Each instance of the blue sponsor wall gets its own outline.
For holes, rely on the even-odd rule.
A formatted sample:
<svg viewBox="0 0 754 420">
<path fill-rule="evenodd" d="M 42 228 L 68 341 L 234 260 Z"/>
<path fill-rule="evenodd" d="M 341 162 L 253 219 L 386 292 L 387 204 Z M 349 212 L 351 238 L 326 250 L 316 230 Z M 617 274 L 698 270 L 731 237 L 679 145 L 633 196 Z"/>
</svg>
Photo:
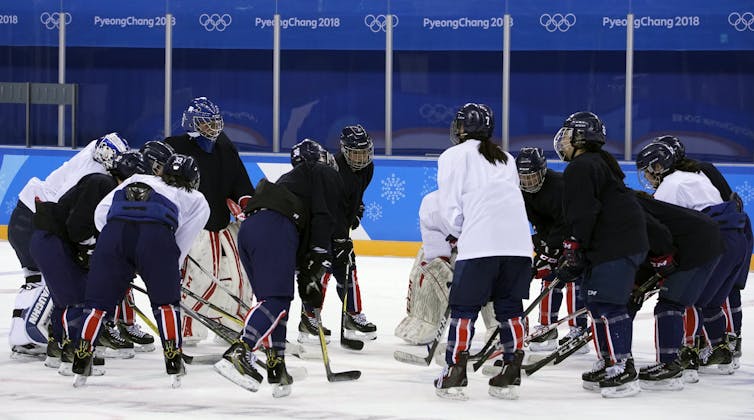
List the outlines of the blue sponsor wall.
<svg viewBox="0 0 754 420">
<path fill-rule="evenodd" d="M 422 197 L 436 188 L 437 164 L 436 159 L 428 158 L 405 159 L 379 158 L 375 160 L 374 177 L 364 197 L 365 211 L 362 224 L 369 237 L 376 240 L 420 242 L 418 210 Z M 32 176 L 43 178 L 71 157 L 76 152 L 69 149 L 35 149 L 0 147 L 0 225 L 7 225 L 11 213 L 16 205 L 18 193 Z M 250 177 L 255 184 L 267 173 L 273 179 L 290 168 L 288 155 L 254 154 L 243 154 L 242 157 Z M 750 216 L 754 216 L 754 167 L 747 165 L 720 165 L 719 167 L 732 187 L 743 199 Z M 627 175 L 626 183 L 633 188 L 642 189 L 633 163 L 621 164 Z M 562 170 L 565 163 L 550 160 L 549 166 L 556 170 Z M 272 171 L 269 166 L 277 166 Z"/>
<path fill-rule="evenodd" d="M 468 0 L 362 1 L 344 0 L 216 0 L 208 3 L 196 0 L 97 2 L 82 0 L 4 1 L 0 13 L 0 82 L 56 82 L 58 77 L 58 28 L 61 18 L 66 21 L 66 81 L 80 86 L 78 138 L 83 141 L 117 130 L 135 145 L 163 136 L 165 27 L 173 27 L 172 132 L 180 132 L 180 112 L 192 96 L 208 95 L 222 107 L 229 135 L 242 151 L 272 151 L 273 15 L 281 15 L 280 134 L 283 149 L 308 136 L 335 148 L 339 129 L 346 124 L 361 122 L 375 138 L 378 153 L 384 153 L 385 123 L 385 16 L 393 16 L 393 153 L 399 155 L 437 154 L 445 148 L 454 109 L 468 101 L 487 102 L 498 115 L 502 109 L 502 75 L 503 15 L 511 14 L 510 147 L 513 151 L 525 145 L 549 146 L 553 134 L 568 114 L 584 108 L 598 113 L 606 122 L 611 152 L 621 155 L 624 147 L 626 14 L 634 13 L 633 154 L 657 134 L 671 133 L 682 137 L 693 157 L 726 162 L 754 162 L 754 3 L 750 0 L 711 2 L 707 0 L 603 0 L 595 3 L 582 0 Z M 33 106 L 31 128 L 35 145 L 54 145 L 57 141 L 57 110 L 51 106 Z M 24 106 L 0 103 L 0 123 L 5 128 L 0 144 L 22 144 L 24 137 Z"/>
</svg>

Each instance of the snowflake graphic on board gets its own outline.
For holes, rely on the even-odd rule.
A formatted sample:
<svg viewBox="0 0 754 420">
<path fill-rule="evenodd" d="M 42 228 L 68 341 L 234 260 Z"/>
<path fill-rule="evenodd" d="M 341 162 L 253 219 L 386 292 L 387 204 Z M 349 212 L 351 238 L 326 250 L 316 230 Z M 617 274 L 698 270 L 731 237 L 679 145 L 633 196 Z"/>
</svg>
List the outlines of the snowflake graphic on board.
<svg viewBox="0 0 754 420">
<path fill-rule="evenodd" d="M 437 167 L 431 168 L 424 168 L 423 185 L 422 184 L 421 197 L 437 189 Z"/>
<path fill-rule="evenodd" d="M 382 218 L 382 206 L 374 202 L 369 202 L 365 207 L 364 216 L 373 221 L 378 220 Z"/>
<path fill-rule="evenodd" d="M 382 190 L 381 197 L 384 198 L 392 204 L 394 204 L 401 199 L 405 197 L 405 180 L 398 177 L 392 172 L 390 176 L 381 180 Z"/>
<path fill-rule="evenodd" d="M 750 201 L 754 200 L 754 186 L 750 185 L 747 180 L 743 184 L 736 187 L 736 191 L 739 195 L 743 201 L 746 206 Z"/>
</svg>

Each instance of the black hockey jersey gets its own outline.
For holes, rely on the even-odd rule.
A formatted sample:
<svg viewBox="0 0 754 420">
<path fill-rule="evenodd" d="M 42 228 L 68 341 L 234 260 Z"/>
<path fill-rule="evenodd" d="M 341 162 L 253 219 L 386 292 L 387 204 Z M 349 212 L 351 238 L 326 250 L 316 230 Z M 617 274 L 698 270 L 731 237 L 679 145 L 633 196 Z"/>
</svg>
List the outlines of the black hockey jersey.
<svg viewBox="0 0 754 420">
<path fill-rule="evenodd" d="M 729 201 L 732 193 L 732 189 L 722 174 L 712 163 L 699 161 L 699 165 L 703 174 L 710 180 L 713 185 L 720 193 L 723 200 Z"/>
<path fill-rule="evenodd" d="M 688 270 L 702 265 L 721 254 L 724 250 L 723 240 L 717 223 L 708 216 L 700 212 L 651 198 L 637 191 L 638 202 L 648 215 L 648 223 L 655 220 L 665 227 L 668 233 L 658 235 L 651 232 L 657 232 L 657 228 L 650 229 L 649 234 L 650 249 L 653 254 L 660 255 L 676 252 L 674 258 L 680 270 Z"/>
<path fill-rule="evenodd" d="M 212 153 L 208 153 L 201 149 L 193 139 L 187 134 L 166 138 L 165 142 L 171 145 L 177 153 L 192 156 L 197 162 L 200 172 L 200 184 L 198 189 L 206 198 L 210 208 L 210 218 L 205 226 L 206 230 L 217 232 L 227 227 L 230 221 L 231 215 L 225 200 L 229 198 L 237 202 L 242 196 L 250 196 L 254 194 L 254 189 L 236 148 L 225 133 L 221 133 L 217 139 Z"/>
<path fill-rule="evenodd" d="M 548 169 L 543 183 L 539 191 L 532 193 L 522 191 L 525 203 L 526 211 L 529 222 L 535 227 L 537 240 L 545 242 L 550 249 L 561 249 L 563 240 L 569 235 L 563 212 L 563 178 L 562 173 Z"/>
<path fill-rule="evenodd" d="M 94 173 L 85 176 L 59 199 L 58 203 L 48 202 L 37 203 L 34 218 L 35 228 L 53 233 L 65 240 L 75 244 L 97 236 L 98 232 L 94 222 L 94 213 L 95 209 L 102 199 L 118 185 L 116 180 L 110 175 L 98 173 Z"/>
<path fill-rule="evenodd" d="M 346 219 L 347 223 L 346 230 L 350 229 L 350 227 L 356 220 L 359 208 L 363 203 L 363 196 L 372 179 L 374 171 L 374 164 L 370 163 L 367 167 L 358 171 L 353 171 L 347 163 L 345 157 L 341 151 L 336 156 L 336 160 L 343 183 L 344 194 L 342 199 L 346 210 Z"/>
<path fill-rule="evenodd" d="M 592 264 L 596 264 L 648 251 L 648 243 L 644 213 L 632 192 L 619 180 L 599 153 L 593 152 L 586 152 L 572 159 L 564 171 L 564 214 L 572 234 L 584 248 L 588 259 Z"/>
</svg>

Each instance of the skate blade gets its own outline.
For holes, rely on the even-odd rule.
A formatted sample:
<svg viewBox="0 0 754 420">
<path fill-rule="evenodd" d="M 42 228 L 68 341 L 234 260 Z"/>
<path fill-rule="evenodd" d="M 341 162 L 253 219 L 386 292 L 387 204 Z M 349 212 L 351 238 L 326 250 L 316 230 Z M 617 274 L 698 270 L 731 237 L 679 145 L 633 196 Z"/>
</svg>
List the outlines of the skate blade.
<svg viewBox="0 0 754 420">
<path fill-rule="evenodd" d="M 642 390 L 661 391 L 676 391 L 683 390 L 684 384 L 682 376 L 676 378 L 672 378 L 664 379 L 656 381 L 644 380 L 640 380 L 640 386 Z"/>
<path fill-rule="evenodd" d="M 171 388 L 176 389 L 181 387 L 181 376 L 183 376 L 184 375 L 175 374 L 172 374 L 168 375 L 171 381 Z"/>
<path fill-rule="evenodd" d="M 58 357 L 53 357 L 47 356 L 44 362 L 44 366 L 55 369 L 59 368 L 61 363 L 61 359 Z"/>
<path fill-rule="evenodd" d="M 73 372 L 72 371 L 72 363 L 65 362 L 61 362 L 59 367 L 57 371 L 58 374 L 62 376 L 74 376 Z"/>
<path fill-rule="evenodd" d="M 739 357 L 734 357 L 732 363 L 733 369 L 739 369 L 741 366 Z"/>
<path fill-rule="evenodd" d="M 549 340 L 542 342 L 529 342 L 529 350 L 532 352 L 549 352 L 553 351 L 558 347 L 557 340 L 553 339 L 554 340 Z"/>
<path fill-rule="evenodd" d="M 698 383 L 699 381 L 698 371 L 696 370 L 691 369 L 687 369 L 683 371 L 682 378 L 684 383 Z"/>
<path fill-rule="evenodd" d="M 519 398 L 518 390 L 519 386 L 498 387 L 494 386 L 490 386 L 488 390 L 489 395 L 495 398 L 507 400 L 515 400 Z"/>
<path fill-rule="evenodd" d="M 732 362 L 727 364 L 723 364 L 704 366 L 699 366 L 699 373 L 709 375 L 729 375 L 734 373 L 734 368 Z"/>
<path fill-rule="evenodd" d="M 298 336 L 297 341 L 302 344 L 318 345 L 320 344 L 318 335 L 313 335 L 303 332 L 299 332 Z M 330 336 L 325 336 L 325 341 L 328 345 L 330 342 Z"/>
<path fill-rule="evenodd" d="M 275 398 L 281 398 L 289 396 L 291 393 L 291 385 L 282 385 L 278 384 L 273 386 L 272 391 L 272 396 Z"/>
<path fill-rule="evenodd" d="M 103 348 L 102 355 L 101 357 L 105 358 L 122 359 L 130 359 L 135 357 L 135 350 L 132 348 L 115 349 L 107 348 Z"/>
<path fill-rule="evenodd" d="M 87 381 L 88 376 L 76 374 L 74 380 L 73 387 L 76 388 L 80 388 L 85 386 Z"/>
<path fill-rule="evenodd" d="M 350 330 L 346 329 L 344 332 L 344 337 L 351 340 L 368 341 L 376 340 L 377 337 L 376 332 L 362 333 L 355 330 Z"/>
<path fill-rule="evenodd" d="M 498 366 L 490 365 L 485 365 L 482 369 L 482 374 L 485 376 L 490 376 L 488 377 L 499 375 L 502 371 L 502 367 Z"/>
<path fill-rule="evenodd" d="M 138 344 L 134 343 L 134 349 L 132 349 L 136 352 L 141 353 L 151 352 L 155 350 L 155 346 L 154 343 L 140 344 Z"/>
<path fill-rule="evenodd" d="M 435 388 L 436 395 L 442 398 L 447 399 L 455 400 L 464 401 L 468 400 L 468 396 L 464 393 L 464 387 L 455 387 L 442 389 Z"/>
<path fill-rule="evenodd" d="M 255 392 L 259 389 L 260 383 L 248 376 L 242 374 L 234 367 L 232 363 L 225 359 L 224 359 L 213 365 L 215 370 L 222 376 L 239 386 L 250 391 Z"/>
<path fill-rule="evenodd" d="M 582 379 L 582 388 L 589 391 L 594 392 L 600 392 L 600 387 L 598 382 L 583 381 Z"/>
<path fill-rule="evenodd" d="M 634 380 L 636 381 L 629 382 L 619 386 L 613 387 L 601 388 L 601 394 L 603 398 L 621 398 L 628 397 L 636 395 L 641 392 L 641 388 L 638 380 Z"/>
<path fill-rule="evenodd" d="M 42 352 L 37 354 L 26 353 L 16 352 L 11 352 L 10 359 L 14 360 L 23 361 L 29 361 L 40 360 L 46 358 L 46 353 Z"/>
</svg>

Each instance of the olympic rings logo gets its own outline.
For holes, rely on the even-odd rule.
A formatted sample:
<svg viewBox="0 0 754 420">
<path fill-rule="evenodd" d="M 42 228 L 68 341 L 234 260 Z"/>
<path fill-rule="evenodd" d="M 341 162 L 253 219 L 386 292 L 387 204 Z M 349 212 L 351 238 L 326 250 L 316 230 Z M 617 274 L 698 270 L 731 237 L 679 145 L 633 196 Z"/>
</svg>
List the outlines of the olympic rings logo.
<svg viewBox="0 0 754 420">
<path fill-rule="evenodd" d="M 203 26 L 206 31 L 211 32 L 216 30 L 220 32 L 224 31 L 232 22 L 232 16 L 228 14 L 221 15 L 216 13 L 210 14 L 203 13 L 205 14 L 200 15 L 199 20 L 200 25 Z"/>
<path fill-rule="evenodd" d="M 552 33 L 556 31 L 565 32 L 575 25 L 576 21 L 576 17 L 573 13 L 564 14 L 556 13 L 552 15 L 544 13 L 540 17 L 540 23 L 547 31 Z"/>
<path fill-rule="evenodd" d="M 754 13 L 750 12 L 739 13 L 737 12 L 733 12 L 729 14 L 728 19 L 729 24 L 734 27 L 737 31 L 742 32 L 748 29 L 750 31 L 754 31 Z"/>
<path fill-rule="evenodd" d="M 59 28 L 60 19 L 61 13 L 57 12 L 50 13 L 48 12 L 43 12 L 40 16 L 40 20 L 43 25 L 49 30 Z M 64 18 L 65 25 L 69 25 L 72 21 L 72 17 L 70 13 L 64 12 L 62 14 Z"/>
<path fill-rule="evenodd" d="M 370 14 L 365 16 L 364 21 L 365 24 L 373 33 L 384 32 L 386 31 L 387 21 L 387 15 L 379 14 L 381 15 L 374 15 Z M 397 15 L 389 15 L 392 16 L 392 26 L 395 27 L 399 24 L 399 20 Z"/>
<path fill-rule="evenodd" d="M 419 114 L 422 118 L 430 123 L 441 123 L 450 121 L 455 115 L 455 110 L 442 104 L 431 104 L 425 103 L 420 106 L 419 110 Z"/>
</svg>

